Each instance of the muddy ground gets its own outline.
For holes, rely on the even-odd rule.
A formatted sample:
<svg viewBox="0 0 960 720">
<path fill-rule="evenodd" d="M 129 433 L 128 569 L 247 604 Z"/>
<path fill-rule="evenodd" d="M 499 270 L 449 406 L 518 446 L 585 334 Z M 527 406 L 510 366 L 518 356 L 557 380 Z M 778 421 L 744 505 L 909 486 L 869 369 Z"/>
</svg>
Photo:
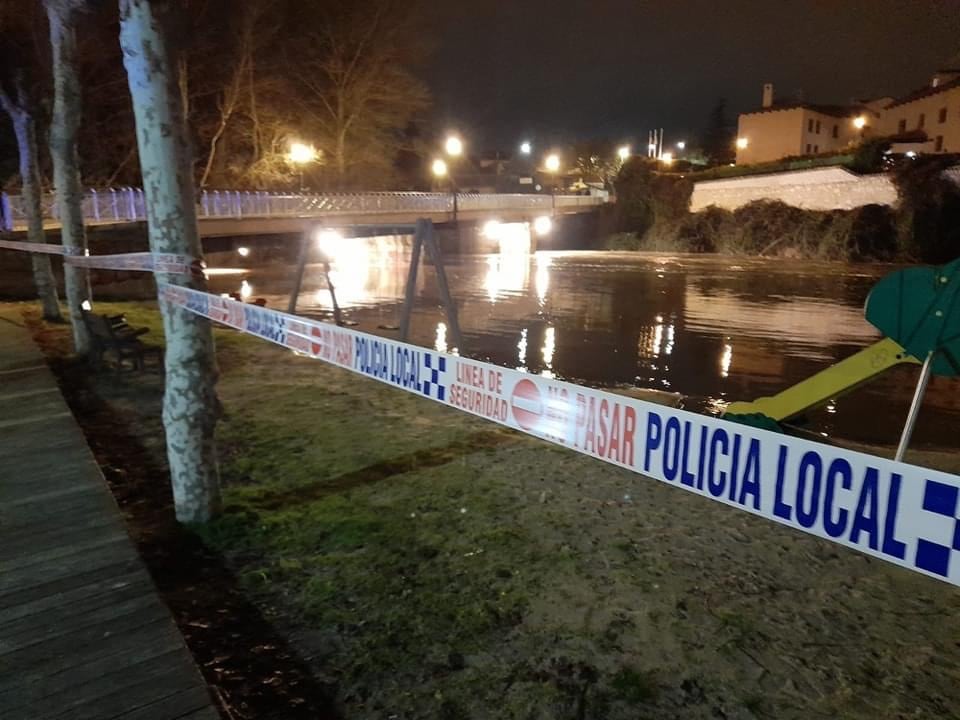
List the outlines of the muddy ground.
<svg viewBox="0 0 960 720">
<path fill-rule="evenodd" d="M 224 329 L 217 329 L 222 397 L 227 413 L 219 431 L 226 510 L 219 520 L 180 535 L 212 559 L 179 594 L 189 602 L 192 587 L 236 596 L 255 622 L 233 624 L 238 646 L 255 647 L 267 632 L 301 690 L 257 705 L 237 690 L 232 704 L 239 717 L 308 717 L 296 708 L 314 702 L 314 718 L 331 711 L 345 718 L 555 719 L 716 718 L 960 718 L 960 593 L 943 584 L 538 441 Z M 137 472 L 122 462 L 153 468 L 151 483 L 162 483 L 161 380 L 154 374 L 79 374 L 65 357 L 66 328 L 43 326 L 27 313 L 66 385 L 83 385 L 87 404 L 115 424 L 116 444 L 140 447 L 140 458 L 117 456 L 107 476 Z M 150 325 L 155 343 L 162 337 L 155 311 L 147 304 L 97 307 L 102 312 L 126 311 L 133 324 Z M 155 491 L 139 486 L 126 493 L 127 508 Z M 176 575 L 177 554 L 162 561 Z M 154 553 L 172 536 L 159 533 Z M 77 412 L 85 427 L 94 421 Z"/>
</svg>

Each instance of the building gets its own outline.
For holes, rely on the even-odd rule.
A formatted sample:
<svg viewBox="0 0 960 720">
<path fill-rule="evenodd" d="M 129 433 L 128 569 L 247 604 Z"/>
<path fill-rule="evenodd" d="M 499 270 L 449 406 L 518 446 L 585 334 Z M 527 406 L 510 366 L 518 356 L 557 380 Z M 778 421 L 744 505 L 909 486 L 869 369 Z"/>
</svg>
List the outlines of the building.
<svg viewBox="0 0 960 720">
<path fill-rule="evenodd" d="M 960 153 L 960 61 L 950 65 L 956 68 L 936 71 L 929 85 L 900 98 L 882 97 L 847 106 L 823 105 L 803 102 L 775 103 L 772 84 L 764 84 L 761 109 L 739 115 L 736 164 L 750 164 L 774 161 L 788 157 L 838 153 L 850 149 L 867 137 L 891 137 L 893 152 Z"/>
<path fill-rule="evenodd" d="M 736 163 L 740 165 L 774 161 L 787 157 L 839 152 L 860 141 L 869 125 L 875 125 L 879 119 L 879 112 L 865 104 L 849 106 L 815 104 L 806 102 L 778 103 L 774 102 L 773 85 L 764 85 L 762 107 L 757 111 L 741 114 L 738 120 Z"/>
<path fill-rule="evenodd" d="M 937 153 L 960 152 L 960 70 L 942 70 L 935 73 L 929 86 L 920 89 L 888 104 L 882 112 L 880 130 L 882 135 L 907 138 L 912 135 L 911 149 L 918 152 Z"/>
</svg>

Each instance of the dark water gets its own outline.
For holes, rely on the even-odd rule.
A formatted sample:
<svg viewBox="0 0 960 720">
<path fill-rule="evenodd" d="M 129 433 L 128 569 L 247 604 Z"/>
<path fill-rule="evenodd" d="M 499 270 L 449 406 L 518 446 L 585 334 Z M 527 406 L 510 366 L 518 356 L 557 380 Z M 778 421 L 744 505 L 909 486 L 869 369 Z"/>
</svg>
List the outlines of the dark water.
<svg viewBox="0 0 960 720">
<path fill-rule="evenodd" d="M 727 402 L 773 394 L 875 341 L 880 335 L 862 318 L 863 303 L 872 284 L 893 267 L 701 256 L 573 252 L 449 257 L 448 273 L 464 335 L 462 354 L 595 387 L 642 387 L 680 393 L 688 408 L 714 413 Z M 409 257 L 409 249 L 397 240 L 379 239 L 357 244 L 334 259 L 333 280 L 344 315 L 365 331 L 395 337 Z M 919 371 L 917 367 L 902 367 L 812 413 L 805 428 L 814 433 L 889 445 L 896 444 Z M 271 307 L 285 308 L 292 281 L 291 266 L 226 256 L 212 259 L 211 265 L 245 265 L 243 274 L 212 274 L 212 289 L 219 292 L 244 291 L 252 297 L 265 297 Z M 934 377 L 914 437 L 914 447 L 958 448 L 960 431 L 960 382 Z M 453 347 L 441 308 L 433 267 L 427 267 L 419 276 L 412 341 L 445 350 Z M 308 267 L 297 311 L 307 315 L 328 315 L 331 306 L 320 266 Z"/>
</svg>

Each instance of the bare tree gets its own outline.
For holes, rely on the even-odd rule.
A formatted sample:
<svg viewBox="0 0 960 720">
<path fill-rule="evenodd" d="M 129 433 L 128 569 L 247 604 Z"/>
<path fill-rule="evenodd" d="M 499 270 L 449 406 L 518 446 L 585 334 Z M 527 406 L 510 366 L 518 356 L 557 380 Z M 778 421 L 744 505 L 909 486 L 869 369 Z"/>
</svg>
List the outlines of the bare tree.
<svg viewBox="0 0 960 720">
<path fill-rule="evenodd" d="M 32 2 L 4 2 L 0 7 L 0 97 L 0 105 L 10 118 L 17 141 L 23 210 L 27 220 L 27 238 L 29 242 L 45 243 L 42 206 L 42 187 L 39 155 L 36 137 L 37 112 L 36 91 L 28 79 L 31 74 L 38 77 L 42 74 L 38 67 L 40 58 L 34 47 L 32 33 L 35 7 Z M 34 283 L 41 302 L 43 318 L 53 321 L 62 321 L 58 301 L 57 288 L 49 256 L 41 254 L 31 254 Z"/>
<path fill-rule="evenodd" d="M 169 3 L 153 0 L 120 0 L 120 39 L 133 103 L 143 183 L 147 204 L 150 247 L 153 252 L 186 254 L 200 260 L 202 255 L 194 201 L 194 184 L 190 149 L 183 118 L 176 65 L 171 59 L 162 22 Z M 182 308 L 160 302 L 166 340 L 166 381 L 163 416 L 176 513 L 180 522 L 204 522 L 220 511 L 219 478 L 214 433 L 221 406 L 215 392 L 217 370 L 213 337 L 209 321 Z M 204 277 L 157 273 L 157 280 L 206 290 Z"/>
<path fill-rule="evenodd" d="M 87 5 L 87 0 L 43 0 L 48 19 L 53 61 L 54 99 L 50 130 L 50 148 L 54 174 L 54 187 L 60 215 L 62 243 L 67 254 L 86 254 L 87 245 L 82 205 L 83 197 L 77 143 L 81 114 L 81 90 L 78 74 L 76 27 L 78 14 Z M 65 290 L 75 349 L 78 355 L 87 355 L 91 348 L 91 339 L 81 315 L 83 302 L 89 299 L 89 277 L 87 269 L 64 263 Z"/>
<path fill-rule="evenodd" d="M 340 183 L 344 182 L 352 166 L 368 165 L 379 166 L 392 162 L 398 143 L 397 137 L 414 115 L 428 106 L 428 95 L 424 86 L 408 70 L 411 48 L 415 48 L 410 4 L 401 0 L 372 0 L 359 5 L 338 5 L 335 11 L 321 18 L 322 26 L 307 37 L 308 46 L 314 50 L 298 54 L 304 68 L 300 80 L 311 93 L 311 106 L 316 107 L 313 117 L 318 121 L 323 137 L 321 145 Z"/>
</svg>

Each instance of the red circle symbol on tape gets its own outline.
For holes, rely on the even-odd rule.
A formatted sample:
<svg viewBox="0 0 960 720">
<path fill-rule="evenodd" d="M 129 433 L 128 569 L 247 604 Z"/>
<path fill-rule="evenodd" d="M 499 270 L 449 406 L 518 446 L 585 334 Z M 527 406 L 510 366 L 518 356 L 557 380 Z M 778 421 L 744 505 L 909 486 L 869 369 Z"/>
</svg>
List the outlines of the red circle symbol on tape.
<svg viewBox="0 0 960 720">
<path fill-rule="evenodd" d="M 322 349 L 322 329 L 315 326 L 311 326 L 310 333 L 311 337 L 317 339 L 317 341 L 311 341 L 310 347 L 312 355 L 316 357 L 320 356 Z"/>
<path fill-rule="evenodd" d="M 540 392 L 536 385 L 529 379 L 523 379 L 515 385 L 511 398 L 511 406 L 514 419 L 521 428 L 531 431 L 537 427 L 543 414 L 543 405 Z"/>
</svg>

